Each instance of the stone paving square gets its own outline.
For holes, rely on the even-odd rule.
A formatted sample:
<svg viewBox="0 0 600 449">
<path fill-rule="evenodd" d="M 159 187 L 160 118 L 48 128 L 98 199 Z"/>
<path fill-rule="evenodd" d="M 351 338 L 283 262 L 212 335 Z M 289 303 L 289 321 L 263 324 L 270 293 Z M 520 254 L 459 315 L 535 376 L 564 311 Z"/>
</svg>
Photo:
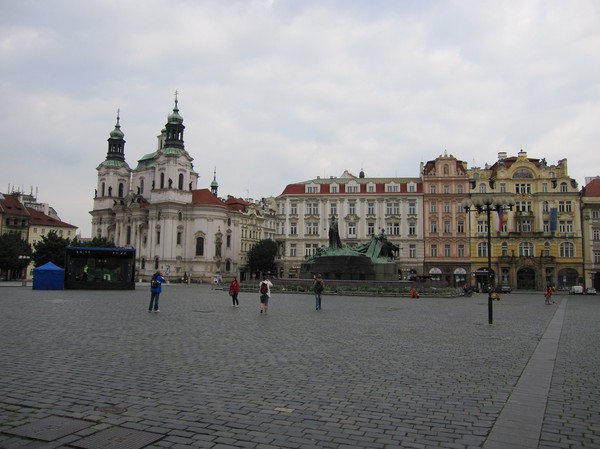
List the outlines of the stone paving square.
<svg viewBox="0 0 600 449">
<path fill-rule="evenodd" d="M 5 431 L 6 433 L 44 441 L 52 441 L 86 428 L 91 426 L 93 423 L 76 419 L 53 416 L 50 416 L 45 418 L 22 425 Z"/>
<path fill-rule="evenodd" d="M 162 438 L 162 435 L 154 433 L 146 432 L 118 427 L 114 427 L 99 432 L 93 435 L 71 443 L 75 447 L 86 449 L 140 449 Z"/>
<path fill-rule="evenodd" d="M 600 299 L 556 294 L 557 305 L 545 306 L 542 293 L 513 293 L 494 303 L 494 326 L 487 325 L 487 296 L 478 294 L 470 298 L 424 298 L 336 296 L 324 291 L 322 310 L 315 312 L 313 295 L 273 293 L 267 316 L 260 315 L 258 293 L 240 293 L 240 308 L 234 308 L 226 291 L 212 290 L 207 285 L 166 285 L 160 300 L 161 313 L 147 313 L 149 294 L 147 285 L 139 285 L 135 291 L 36 291 L 22 287 L 0 287 L 0 446 L 18 447 L 11 431 L 28 422 L 52 415 L 95 423 L 94 432 L 123 428 L 161 436 L 147 448 L 253 448 L 257 449 L 362 448 L 494 448 L 509 438 L 503 434 L 520 428 L 534 449 L 600 447 Z M 522 401 L 543 373 L 546 407 L 537 402 L 535 411 Z M 93 435 L 87 429 L 62 437 L 60 449 L 72 448 Z M 511 416 L 511 408 L 526 420 Z"/>
</svg>

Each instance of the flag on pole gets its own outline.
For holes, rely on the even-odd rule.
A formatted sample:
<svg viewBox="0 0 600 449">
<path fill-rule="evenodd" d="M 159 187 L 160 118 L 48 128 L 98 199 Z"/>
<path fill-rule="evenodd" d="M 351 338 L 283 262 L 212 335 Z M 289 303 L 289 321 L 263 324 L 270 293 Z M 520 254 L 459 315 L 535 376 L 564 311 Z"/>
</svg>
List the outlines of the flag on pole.
<svg viewBox="0 0 600 449">
<path fill-rule="evenodd" d="M 502 232 L 503 231 L 504 219 L 504 211 L 503 209 L 499 209 L 498 212 L 498 232 Z"/>
<path fill-rule="evenodd" d="M 555 232 L 557 229 L 557 208 L 551 208 L 550 211 L 550 230 L 551 232 Z"/>
</svg>

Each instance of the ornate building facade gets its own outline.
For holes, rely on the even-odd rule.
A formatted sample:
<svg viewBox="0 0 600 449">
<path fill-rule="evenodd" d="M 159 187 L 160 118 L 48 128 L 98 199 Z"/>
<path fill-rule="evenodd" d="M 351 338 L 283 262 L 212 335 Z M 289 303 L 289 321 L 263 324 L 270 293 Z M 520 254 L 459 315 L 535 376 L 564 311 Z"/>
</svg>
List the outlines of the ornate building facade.
<svg viewBox="0 0 600 449">
<path fill-rule="evenodd" d="M 253 237 L 259 240 L 264 238 L 264 229 L 268 229 L 269 208 L 264 205 L 230 198 L 227 202 L 218 197 L 218 184 L 215 177 L 209 188 L 197 189 L 198 174 L 193 167 L 193 159 L 184 146 L 184 124 L 175 98 L 175 106 L 159 136 L 156 150 L 139 158 L 136 169 L 131 169 L 125 160 L 125 142 L 118 115 L 116 126 L 110 134 L 106 159 L 97 167 L 97 188 L 91 213 L 93 236 L 106 237 L 120 247 L 136 247 L 136 270 L 138 278 L 147 278 L 159 269 L 170 279 L 184 278 L 209 282 L 216 278 L 230 278 L 243 272 L 242 259 L 250 248 L 241 236 L 249 220 L 255 223 Z"/>
<path fill-rule="evenodd" d="M 444 280 L 450 285 L 457 287 L 465 284 L 470 276 L 470 249 L 468 227 L 469 223 L 461 204 L 468 195 L 469 189 L 469 180 L 466 163 L 459 160 L 451 155 L 445 154 L 421 166 L 423 189 L 423 219 L 425 246 L 424 267 L 423 271 L 434 279 Z"/>
<path fill-rule="evenodd" d="M 367 178 L 362 170 L 357 178 L 346 170 L 340 177 L 320 178 L 288 185 L 276 199 L 276 232 L 275 239 L 279 246 L 278 273 L 280 277 L 298 277 L 303 261 L 315 254 L 320 246 L 327 246 L 329 221 L 335 216 L 339 224 L 339 233 L 343 244 L 351 246 L 367 241 L 374 234 L 384 231 L 389 241 L 400 247 L 394 259 L 398 267 L 399 278 L 409 278 L 421 273 L 423 264 L 422 187 L 420 178 Z"/>
<path fill-rule="evenodd" d="M 589 287 L 593 287 L 597 290 L 600 290 L 600 178 L 590 179 L 582 190 L 581 202 L 581 212 L 583 228 L 584 242 L 584 286 Z"/>
<path fill-rule="evenodd" d="M 513 198 L 515 204 L 513 210 L 491 215 L 492 247 L 492 270 L 496 285 L 507 285 L 515 289 L 542 289 L 548 285 L 563 288 L 581 283 L 583 278 L 583 246 L 580 215 L 580 196 L 577 184 L 568 174 L 567 160 L 563 159 L 555 165 L 548 165 L 544 159 L 529 158 L 522 149 L 516 157 L 507 157 L 506 153 L 500 153 L 496 162 L 483 168 L 474 167 L 469 170 L 471 195 L 496 195 Z M 473 271 L 473 283 L 477 285 L 485 284 L 487 265 L 487 220 L 484 214 L 470 214 L 471 260 Z"/>
</svg>

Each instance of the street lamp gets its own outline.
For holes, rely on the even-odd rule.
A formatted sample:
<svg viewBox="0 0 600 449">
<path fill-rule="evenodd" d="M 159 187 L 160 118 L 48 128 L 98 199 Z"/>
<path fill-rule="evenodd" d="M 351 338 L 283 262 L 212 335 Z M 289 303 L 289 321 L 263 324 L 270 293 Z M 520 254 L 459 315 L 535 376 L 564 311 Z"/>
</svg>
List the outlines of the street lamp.
<svg viewBox="0 0 600 449">
<path fill-rule="evenodd" d="M 500 212 L 504 210 L 511 210 L 515 204 L 514 198 L 501 196 L 485 194 L 473 194 L 471 198 L 463 201 L 462 205 L 466 213 L 468 213 L 473 210 L 479 213 L 486 212 L 487 222 L 487 279 L 488 301 L 488 323 L 493 325 L 493 310 L 492 285 L 491 262 L 491 211 Z"/>
</svg>

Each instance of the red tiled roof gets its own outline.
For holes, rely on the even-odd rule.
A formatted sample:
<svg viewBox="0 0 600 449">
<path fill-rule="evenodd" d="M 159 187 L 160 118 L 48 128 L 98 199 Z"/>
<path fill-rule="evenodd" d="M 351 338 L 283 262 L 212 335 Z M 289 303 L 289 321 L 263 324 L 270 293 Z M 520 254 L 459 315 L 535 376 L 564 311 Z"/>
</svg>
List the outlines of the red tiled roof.
<svg viewBox="0 0 600 449">
<path fill-rule="evenodd" d="M 227 207 L 225 203 L 210 191 L 211 190 L 205 189 L 192 190 L 192 204 L 197 205 L 208 205 L 219 206 L 225 208 Z"/>
<path fill-rule="evenodd" d="M 244 212 L 250 205 L 252 204 L 240 198 L 229 197 L 226 201 L 225 203 L 228 208 L 232 210 Z"/>
<path fill-rule="evenodd" d="M 30 224 L 33 226 L 43 226 L 56 227 L 77 229 L 77 226 L 75 226 L 44 214 L 44 213 L 32 208 L 27 208 L 30 215 Z"/>
<path fill-rule="evenodd" d="M 7 215 L 13 216 L 28 217 L 29 213 L 25 207 L 18 199 L 18 195 L 7 194 L 3 194 L 4 199 L 0 198 L 0 211 Z"/>
<path fill-rule="evenodd" d="M 588 197 L 600 197 L 600 178 L 597 178 L 592 180 L 584 187 L 584 191 L 583 196 Z"/>
<path fill-rule="evenodd" d="M 386 180 L 383 182 L 377 182 L 373 179 L 361 179 L 362 182 L 359 182 L 359 192 L 346 192 L 346 182 L 332 181 L 338 183 L 339 187 L 339 191 L 337 194 L 355 195 L 362 194 L 369 194 L 400 193 L 409 193 L 406 179 L 400 181 L 396 181 L 392 179 Z M 316 193 L 307 193 L 305 188 L 310 182 L 295 184 L 291 184 L 287 185 L 279 196 L 280 197 L 286 195 L 300 195 L 304 194 L 311 195 L 336 194 L 330 192 L 331 183 L 320 183 L 320 192 Z M 390 182 L 400 182 L 400 192 L 385 192 L 385 184 Z M 415 178 L 414 181 L 417 185 L 416 192 L 410 192 L 413 193 L 422 193 L 422 182 Z M 375 192 L 367 192 L 367 183 L 375 183 Z"/>
</svg>

